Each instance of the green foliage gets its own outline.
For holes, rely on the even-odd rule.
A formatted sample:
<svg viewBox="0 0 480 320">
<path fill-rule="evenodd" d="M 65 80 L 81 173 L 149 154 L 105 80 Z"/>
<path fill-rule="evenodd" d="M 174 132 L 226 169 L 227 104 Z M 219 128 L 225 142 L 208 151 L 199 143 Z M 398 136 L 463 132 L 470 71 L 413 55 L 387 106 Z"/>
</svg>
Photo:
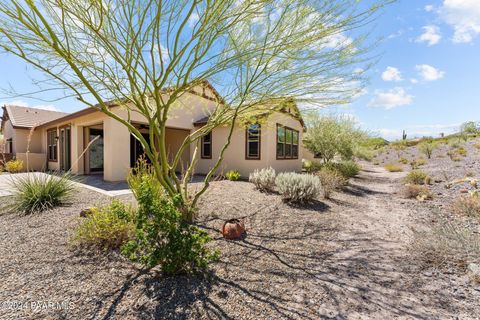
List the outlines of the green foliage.
<svg viewBox="0 0 480 320">
<path fill-rule="evenodd" d="M 111 250 L 118 249 L 128 241 L 132 239 L 135 233 L 135 212 L 133 208 L 114 198 L 110 205 L 100 208 L 91 208 L 89 214 L 84 218 L 80 222 L 74 231 L 73 240 L 77 245 L 92 248 L 96 248 L 102 250 Z"/>
<path fill-rule="evenodd" d="M 450 148 L 454 149 L 462 147 L 464 144 L 464 143 L 461 139 L 457 138 L 451 138 L 453 139 L 449 139 L 448 144 Z"/>
<path fill-rule="evenodd" d="M 469 121 L 463 123 L 460 128 L 460 133 L 468 135 L 472 134 L 476 134 L 480 133 L 480 124 L 474 121 Z"/>
<path fill-rule="evenodd" d="M 361 159 L 367 161 L 372 161 L 376 154 L 377 153 L 373 150 L 369 148 L 361 146 L 359 146 L 355 148 L 354 154 L 356 158 Z"/>
<path fill-rule="evenodd" d="M 304 143 L 307 149 L 325 162 L 329 162 L 333 160 L 336 155 L 340 156 L 344 159 L 349 160 L 354 156 L 356 146 L 358 142 L 365 138 L 365 134 L 358 128 L 353 120 L 347 117 L 323 116 L 316 114 L 308 118 L 308 122 Z"/>
<path fill-rule="evenodd" d="M 320 180 L 323 196 L 325 199 L 329 199 L 333 191 L 337 190 L 346 184 L 348 180 L 344 177 L 337 171 L 326 168 L 323 168 L 318 172 L 316 174 Z"/>
<path fill-rule="evenodd" d="M 23 160 L 13 159 L 6 162 L 5 166 L 5 170 L 10 173 L 16 173 L 20 172 L 23 168 Z"/>
<path fill-rule="evenodd" d="M 55 207 L 64 203 L 71 198 L 75 189 L 71 174 L 67 173 L 61 174 L 53 174 L 27 173 L 25 175 L 12 180 L 13 198 L 13 209 L 28 214 L 43 211 Z"/>
<path fill-rule="evenodd" d="M 409 162 L 409 160 L 403 157 L 401 157 L 398 162 L 404 164 L 408 164 Z"/>
<path fill-rule="evenodd" d="M 350 161 L 333 162 L 325 164 L 324 167 L 338 172 L 344 177 L 348 179 L 353 177 L 359 174 L 361 168 L 355 161 L 349 160 Z"/>
<path fill-rule="evenodd" d="M 385 164 L 384 167 L 387 171 L 392 172 L 399 172 L 403 171 L 403 167 L 397 164 L 391 163 L 387 163 L 389 164 Z"/>
<path fill-rule="evenodd" d="M 226 178 L 231 181 L 235 181 L 239 180 L 241 176 L 239 172 L 235 170 L 229 170 L 225 175 Z"/>
<path fill-rule="evenodd" d="M 427 156 L 428 159 L 431 159 L 433 152 L 437 147 L 438 146 L 436 142 L 432 141 L 424 141 L 418 145 L 418 150 Z"/>
<path fill-rule="evenodd" d="M 425 184 L 425 182 L 428 176 L 425 172 L 418 170 L 411 170 L 407 175 L 404 180 L 406 184 L 413 184 L 420 185 Z"/>
<path fill-rule="evenodd" d="M 134 261 L 138 261 L 148 267 L 160 265 L 163 272 L 169 274 L 188 273 L 207 268 L 209 263 L 218 259 L 218 252 L 209 250 L 206 246 L 211 239 L 207 233 L 195 225 L 185 223 L 178 208 L 183 203 L 180 196 L 172 198 L 167 197 L 162 187 L 147 165 L 139 164 L 130 174 L 128 180 L 138 204 L 138 211 L 136 216 L 135 237 L 122 246 L 122 253 Z"/>
<path fill-rule="evenodd" d="M 278 190 L 284 201 L 292 203 L 303 203 L 308 202 L 316 198 L 319 193 L 321 189 L 321 186 L 319 178 L 313 175 L 309 174 L 301 174 L 290 172 L 286 173 L 280 173 L 276 178 L 275 182 Z"/>
<path fill-rule="evenodd" d="M 249 177 L 249 181 L 254 184 L 257 189 L 261 191 L 270 192 L 275 188 L 275 184 L 276 174 L 275 170 L 273 168 L 269 167 L 270 168 L 264 168 L 260 170 L 256 169 L 255 169 L 253 173 L 251 173 Z"/>
</svg>

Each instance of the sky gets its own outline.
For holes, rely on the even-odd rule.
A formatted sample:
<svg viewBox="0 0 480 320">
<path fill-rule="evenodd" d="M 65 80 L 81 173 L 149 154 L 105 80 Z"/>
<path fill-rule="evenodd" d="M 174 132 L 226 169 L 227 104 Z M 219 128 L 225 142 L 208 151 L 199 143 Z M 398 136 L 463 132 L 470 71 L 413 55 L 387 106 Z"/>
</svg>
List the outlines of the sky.
<svg viewBox="0 0 480 320">
<path fill-rule="evenodd" d="M 383 37 L 376 50 L 380 57 L 379 61 L 367 74 L 370 80 L 363 93 L 350 104 L 341 107 L 327 108 L 325 112 L 338 114 L 343 113 L 354 117 L 363 128 L 391 140 L 400 138 L 404 129 L 410 138 L 420 136 L 436 136 L 443 132 L 447 134 L 456 131 L 463 122 L 471 120 L 480 121 L 480 0 L 401 0 L 388 7 L 375 23 L 372 37 Z M 18 59 L 5 55 L 0 55 L 0 88 L 6 89 L 12 86 L 18 91 L 28 92 L 35 90 L 31 79 L 38 80 L 41 76 Z M 50 102 L 52 95 L 47 92 L 40 95 L 40 99 L 29 99 L 25 97 L 10 98 L 0 92 L 0 105 L 7 104 L 23 105 L 67 112 L 73 112 L 85 107 L 73 98 Z"/>
</svg>

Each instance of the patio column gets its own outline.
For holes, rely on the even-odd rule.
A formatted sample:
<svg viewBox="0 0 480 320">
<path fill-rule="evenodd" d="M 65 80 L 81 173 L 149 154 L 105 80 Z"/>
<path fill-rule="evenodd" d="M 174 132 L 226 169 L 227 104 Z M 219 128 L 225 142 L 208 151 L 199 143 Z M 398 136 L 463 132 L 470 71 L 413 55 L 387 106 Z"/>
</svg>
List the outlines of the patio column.
<svg viewBox="0 0 480 320">
<path fill-rule="evenodd" d="M 124 181 L 130 168 L 130 134 L 127 127 L 115 120 L 107 117 L 104 121 L 103 127 L 104 131 L 104 180 L 109 181 Z"/>
<path fill-rule="evenodd" d="M 83 138 L 84 132 L 84 126 L 72 125 L 71 130 L 71 165 L 72 165 L 71 169 L 74 174 L 84 174 L 84 160 L 82 156 L 81 160 L 79 157 L 83 152 L 85 146 L 83 144 L 84 136 Z"/>
</svg>

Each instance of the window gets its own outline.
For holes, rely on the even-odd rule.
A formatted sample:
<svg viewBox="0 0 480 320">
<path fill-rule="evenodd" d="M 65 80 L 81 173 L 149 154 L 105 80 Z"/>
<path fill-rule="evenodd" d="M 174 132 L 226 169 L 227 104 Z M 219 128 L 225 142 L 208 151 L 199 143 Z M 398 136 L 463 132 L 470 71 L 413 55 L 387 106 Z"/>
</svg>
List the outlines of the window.
<svg viewBox="0 0 480 320">
<path fill-rule="evenodd" d="M 47 153 L 48 161 L 52 161 L 56 162 L 57 160 L 57 133 L 56 129 L 51 130 L 47 131 Z"/>
<path fill-rule="evenodd" d="M 299 132 L 293 129 L 286 127 L 277 124 L 277 148 L 276 146 L 277 159 L 298 159 L 299 137 Z"/>
<path fill-rule="evenodd" d="M 261 138 L 260 137 L 261 133 L 261 129 L 259 124 L 252 124 L 247 127 L 246 134 L 246 159 L 260 159 Z"/>
<path fill-rule="evenodd" d="M 201 158 L 204 159 L 211 159 L 212 157 L 212 133 L 210 132 L 201 138 Z"/>
<path fill-rule="evenodd" d="M 10 138 L 6 140 L 6 153 L 13 153 L 13 142 L 12 138 Z"/>
</svg>

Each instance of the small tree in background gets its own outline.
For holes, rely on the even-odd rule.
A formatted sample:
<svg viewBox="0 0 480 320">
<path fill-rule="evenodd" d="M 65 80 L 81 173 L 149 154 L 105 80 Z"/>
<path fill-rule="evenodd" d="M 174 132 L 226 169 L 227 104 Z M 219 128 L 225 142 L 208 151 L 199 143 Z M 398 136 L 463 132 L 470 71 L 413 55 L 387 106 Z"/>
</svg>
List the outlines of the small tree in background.
<svg viewBox="0 0 480 320">
<path fill-rule="evenodd" d="M 473 121 L 470 121 L 463 123 L 460 128 L 460 133 L 463 134 L 476 134 L 480 133 L 480 124 L 477 122 Z"/>
<path fill-rule="evenodd" d="M 365 138 L 365 134 L 360 130 L 351 118 L 344 116 L 324 116 L 314 113 L 307 118 L 307 130 L 304 143 L 307 149 L 326 163 L 332 161 L 337 154 L 347 161 L 353 157 L 356 146 L 361 140 Z"/>
<path fill-rule="evenodd" d="M 63 97 L 73 97 L 123 124 L 142 145 L 152 164 L 156 177 L 170 198 L 181 199 L 180 206 L 186 220 L 192 221 L 198 199 L 206 190 L 219 167 L 230 141 L 235 122 L 241 114 L 268 105 L 277 105 L 294 100 L 299 104 L 318 106 L 346 103 L 362 89 L 364 71 L 369 67 L 369 60 L 365 55 L 370 46 L 366 42 L 368 32 L 359 30 L 374 19 L 379 9 L 391 0 L 379 0 L 370 5 L 356 0 L 215 0 L 87 0 L 5 0 L 0 3 L 0 49 L 32 66 L 45 77 L 34 83 L 42 87 L 37 91 L 57 92 Z M 169 159 L 165 138 L 166 124 L 174 109 L 179 107 L 179 99 L 198 86 L 204 84 L 206 80 L 215 85 L 223 98 L 217 100 L 206 125 L 191 132 L 185 139 L 173 157 Z M 196 164 L 200 139 L 215 127 L 229 125 L 229 135 L 215 164 L 205 177 L 203 188 L 191 194 L 188 185 Z M 193 160 L 183 171 L 183 176 L 177 177 L 176 170 L 184 153 L 192 144 L 196 146 L 193 153 Z M 139 113 L 149 125 L 149 135 L 146 139 L 130 120 L 131 113 Z M 109 108 L 113 104 L 122 106 L 130 114 L 126 119 L 118 116 Z M 36 97 L 24 92 L 22 96 Z"/>
<path fill-rule="evenodd" d="M 425 141 L 421 143 L 418 146 L 419 151 L 426 155 L 428 159 L 431 159 L 433 152 L 437 147 L 439 145 L 434 141 Z"/>
</svg>

